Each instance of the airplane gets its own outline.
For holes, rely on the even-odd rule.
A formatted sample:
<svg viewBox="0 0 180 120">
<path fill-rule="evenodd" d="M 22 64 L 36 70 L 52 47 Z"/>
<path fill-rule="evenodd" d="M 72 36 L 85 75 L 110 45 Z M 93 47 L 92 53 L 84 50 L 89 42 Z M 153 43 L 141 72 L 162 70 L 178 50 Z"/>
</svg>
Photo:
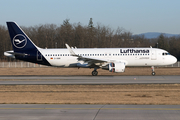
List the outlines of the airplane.
<svg viewBox="0 0 180 120">
<path fill-rule="evenodd" d="M 95 68 L 92 72 L 93 77 L 98 75 L 98 73 L 97 69 L 101 68 L 105 70 L 108 70 L 113 73 L 125 72 L 125 67 L 130 66 L 151 66 L 152 70 L 152 74 L 154 77 L 155 73 L 154 66 L 159 66 L 170 65 L 176 63 L 177 61 L 176 57 L 175 57 L 171 55 L 165 50 L 157 48 L 151 48 L 153 47 L 147 48 L 75 48 L 71 47 L 67 44 L 64 45 L 68 48 L 58 49 L 54 49 L 40 48 L 33 43 L 32 41 L 18 25 L 14 22 L 7 22 L 7 25 L 13 48 L 13 50 L 4 52 L 4 55 L 8 57 L 14 58 L 25 61 L 44 65 L 58 67 L 66 67 L 89 68 Z"/>
</svg>

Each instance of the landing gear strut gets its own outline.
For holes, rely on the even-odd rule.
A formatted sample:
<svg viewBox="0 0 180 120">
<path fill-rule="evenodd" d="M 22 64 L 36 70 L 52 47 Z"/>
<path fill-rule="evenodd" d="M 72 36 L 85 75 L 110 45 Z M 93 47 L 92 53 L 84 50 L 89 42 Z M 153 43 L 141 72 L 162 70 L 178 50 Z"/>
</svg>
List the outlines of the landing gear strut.
<svg viewBox="0 0 180 120">
<path fill-rule="evenodd" d="M 97 76 L 98 74 L 97 70 L 96 72 L 97 69 L 95 67 L 93 72 L 92 70 L 92 76 Z"/>
<path fill-rule="evenodd" d="M 154 70 L 154 66 L 151 67 L 152 71 L 152 76 L 156 76 L 154 75 L 156 74 Z"/>
</svg>

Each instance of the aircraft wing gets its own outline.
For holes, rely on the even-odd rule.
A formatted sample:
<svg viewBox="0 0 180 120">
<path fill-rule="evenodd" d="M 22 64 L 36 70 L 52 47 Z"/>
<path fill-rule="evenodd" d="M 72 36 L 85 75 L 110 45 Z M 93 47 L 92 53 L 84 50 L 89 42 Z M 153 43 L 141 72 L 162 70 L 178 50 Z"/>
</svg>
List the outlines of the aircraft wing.
<svg viewBox="0 0 180 120">
<path fill-rule="evenodd" d="M 68 44 L 65 44 L 71 55 L 74 56 L 78 57 L 78 61 L 84 61 L 84 63 L 88 63 L 88 66 L 93 66 L 97 63 L 101 63 L 108 62 L 108 60 L 102 59 L 100 59 L 89 57 L 80 56 L 76 54 L 75 53 L 69 46 Z"/>
<path fill-rule="evenodd" d="M 78 56 L 78 60 L 81 61 L 87 62 L 92 64 L 95 63 L 101 63 L 108 62 L 108 60 L 103 59 L 99 59 L 90 57 L 86 57 Z"/>
<path fill-rule="evenodd" d="M 75 53 L 69 46 L 68 44 L 65 44 L 71 55 L 74 56 L 78 57 L 78 59 L 77 57 L 78 61 L 84 61 L 82 62 L 87 63 L 86 67 L 89 66 L 90 67 L 99 66 L 97 67 L 102 66 L 102 64 L 112 62 L 116 60 L 102 59 L 97 58 L 93 57 L 90 57 L 80 56 L 76 54 Z"/>
</svg>

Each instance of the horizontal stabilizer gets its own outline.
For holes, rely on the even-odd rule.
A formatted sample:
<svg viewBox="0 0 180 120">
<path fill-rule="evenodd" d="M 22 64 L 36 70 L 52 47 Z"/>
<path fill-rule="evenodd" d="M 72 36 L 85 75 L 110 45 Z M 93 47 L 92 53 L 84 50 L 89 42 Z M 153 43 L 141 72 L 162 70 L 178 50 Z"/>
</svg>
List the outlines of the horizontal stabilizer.
<svg viewBox="0 0 180 120">
<path fill-rule="evenodd" d="M 15 56 L 24 56 L 29 55 L 24 53 L 19 53 L 12 51 L 8 51 L 4 52 L 4 54 L 5 56 L 15 58 Z"/>
</svg>

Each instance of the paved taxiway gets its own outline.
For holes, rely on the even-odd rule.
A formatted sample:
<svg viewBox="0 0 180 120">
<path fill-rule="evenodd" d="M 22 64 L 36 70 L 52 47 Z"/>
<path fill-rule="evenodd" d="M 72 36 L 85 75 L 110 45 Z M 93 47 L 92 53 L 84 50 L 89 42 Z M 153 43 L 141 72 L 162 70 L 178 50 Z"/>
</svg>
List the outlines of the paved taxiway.
<svg viewBox="0 0 180 120">
<path fill-rule="evenodd" d="M 13 85 L 19 84 L 17 85 L 24 84 L 139 84 L 158 83 L 180 83 L 180 76 L 0 76 L 0 85 L 6 85 L 15 84 Z"/>
<path fill-rule="evenodd" d="M 0 120 L 11 120 L 9 119 L 18 120 L 70 120 L 180 120 L 180 105 L 65 105 L 53 104 L 55 105 L 49 104 L 0 104 Z"/>
</svg>

